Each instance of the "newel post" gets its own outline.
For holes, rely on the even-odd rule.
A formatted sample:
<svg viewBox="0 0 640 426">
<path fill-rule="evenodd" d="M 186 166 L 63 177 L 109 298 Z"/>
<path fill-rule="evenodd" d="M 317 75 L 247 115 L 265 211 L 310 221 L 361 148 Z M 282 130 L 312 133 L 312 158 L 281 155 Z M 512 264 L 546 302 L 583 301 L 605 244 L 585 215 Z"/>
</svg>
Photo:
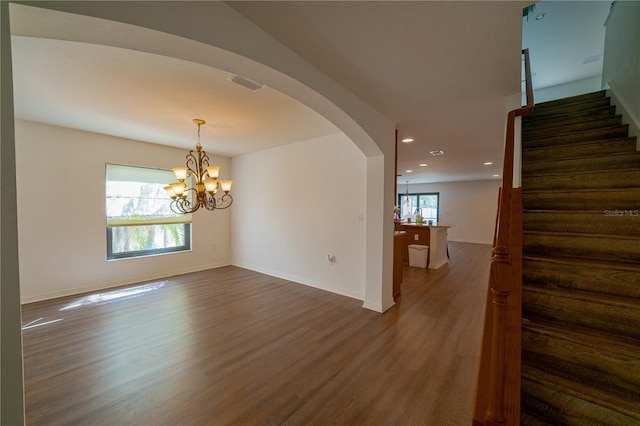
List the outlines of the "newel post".
<svg viewBox="0 0 640 426">
<path fill-rule="evenodd" d="M 489 387 L 488 391 L 489 395 L 485 421 L 485 425 L 502 425 L 506 423 L 505 412 L 505 368 L 506 334 L 507 301 L 510 291 L 508 284 L 510 279 L 511 269 L 511 257 L 506 246 L 496 246 L 493 250 L 490 274 L 493 285 L 491 289 L 493 309 L 492 332 L 492 340 L 490 364 Z"/>
</svg>

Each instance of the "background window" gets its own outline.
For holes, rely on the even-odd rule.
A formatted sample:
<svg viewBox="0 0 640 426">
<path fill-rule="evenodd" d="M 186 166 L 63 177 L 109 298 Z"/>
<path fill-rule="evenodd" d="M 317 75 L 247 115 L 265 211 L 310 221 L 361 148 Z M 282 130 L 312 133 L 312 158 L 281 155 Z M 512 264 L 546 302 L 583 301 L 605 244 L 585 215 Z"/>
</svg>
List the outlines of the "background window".
<svg viewBox="0 0 640 426">
<path fill-rule="evenodd" d="M 439 193 L 419 193 L 415 194 L 398 194 L 398 205 L 400 208 L 400 216 L 402 220 L 409 218 L 414 219 L 417 212 L 419 212 L 424 220 L 433 220 L 435 224 L 438 222 L 439 212 Z"/>
<path fill-rule="evenodd" d="M 172 171 L 111 164 L 106 164 L 106 206 L 107 238 L 107 259 L 115 259 L 189 250 L 191 249 L 191 214 L 175 214 L 170 208 L 170 199 L 163 187 L 176 179 Z"/>
</svg>

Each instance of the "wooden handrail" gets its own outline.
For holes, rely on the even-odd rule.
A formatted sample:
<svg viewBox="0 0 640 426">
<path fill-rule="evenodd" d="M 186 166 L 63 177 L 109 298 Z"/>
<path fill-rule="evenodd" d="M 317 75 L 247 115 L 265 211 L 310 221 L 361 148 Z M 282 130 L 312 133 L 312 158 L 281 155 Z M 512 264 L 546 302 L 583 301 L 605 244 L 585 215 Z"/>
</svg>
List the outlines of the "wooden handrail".
<svg viewBox="0 0 640 426">
<path fill-rule="evenodd" d="M 519 419 L 507 418 L 506 398 L 519 398 L 519 388 L 516 395 L 506 395 L 507 363 L 515 360 L 506 359 L 507 349 L 507 316 L 510 304 L 521 302 L 508 299 L 510 295 L 516 288 L 512 265 L 513 250 L 521 250 L 521 235 L 512 239 L 512 212 L 515 134 L 515 118 L 533 113 L 534 105 L 528 49 L 524 49 L 526 95 L 527 105 L 508 112 L 502 183 L 499 193 L 498 209 L 491 262 L 489 282 L 489 293 L 492 303 L 487 302 L 483 347 L 478 384 L 474 425 L 493 425 L 518 424 Z M 514 239 L 520 247 L 513 247 Z M 516 225 L 515 230 L 521 233 L 520 227 Z M 517 358 L 518 368 L 521 361 Z"/>
</svg>

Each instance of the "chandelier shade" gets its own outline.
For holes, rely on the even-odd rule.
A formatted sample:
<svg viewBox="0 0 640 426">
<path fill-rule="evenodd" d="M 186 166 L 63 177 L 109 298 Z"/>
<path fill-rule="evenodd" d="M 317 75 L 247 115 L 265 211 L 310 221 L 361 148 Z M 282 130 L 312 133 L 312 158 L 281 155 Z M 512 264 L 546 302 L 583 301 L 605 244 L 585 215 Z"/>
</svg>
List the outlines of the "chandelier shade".
<svg viewBox="0 0 640 426">
<path fill-rule="evenodd" d="M 171 198 L 171 210 L 177 213 L 187 214 L 195 212 L 202 207 L 211 211 L 218 209 L 226 209 L 232 204 L 233 199 L 230 193 L 233 180 L 218 180 L 220 167 L 210 165 L 208 156 L 200 144 L 200 127 L 207 122 L 200 119 L 193 119 L 198 127 L 198 139 L 195 152 L 191 149 L 186 156 L 186 166 L 177 167 L 172 169 L 178 182 L 169 183 L 164 188 Z M 191 179 L 191 187 L 186 183 L 187 179 Z M 216 197 L 220 189 L 222 194 Z"/>
</svg>

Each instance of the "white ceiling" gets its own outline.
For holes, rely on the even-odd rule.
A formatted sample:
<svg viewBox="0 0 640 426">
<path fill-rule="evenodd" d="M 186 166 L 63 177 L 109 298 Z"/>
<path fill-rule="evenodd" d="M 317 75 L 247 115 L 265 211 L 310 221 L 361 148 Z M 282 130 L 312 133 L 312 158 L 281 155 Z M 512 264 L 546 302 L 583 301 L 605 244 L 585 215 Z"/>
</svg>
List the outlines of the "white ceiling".
<svg viewBox="0 0 640 426">
<path fill-rule="evenodd" d="M 611 1 L 547 1 L 537 3 L 528 18 L 523 20 L 523 47 L 529 48 L 532 62 L 533 84 L 536 90 L 602 75 L 602 56 L 604 49 L 605 29 L 604 25 L 610 9 Z M 536 21 L 536 17 L 543 18 Z"/>
<path fill-rule="evenodd" d="M 400 145 L 398 157 L 399 183 L 488 179 L 500 169 L 505 117 L 505 97 L 519 93 L 521 10 L 528 2 L 513 1 L 437 2 L 259 2 L 230 2 L 236 10 L 396 122 L 400 137 L 411 136 L 416 142 Z M 196 127 L 190 120 L 197 117 L 209 121 L 202 130 L 203 146 L 211 153 L 231 156 L 338 132 L 333 125 L 300 103 L 267 87 L 255 93 L 229 82 L 230 73 L 175 58 L 82 42 L 91 40 L 92 25 L 80 25 L 78 16 L 20 6 L 11 9 L 16 117 L 171 146 L 193 147 Z M 76 32 L 72 41 L 55 39 L 61 28 Z M 431 157 L 428 150 L 444 149 L 446 156 Z M 542 65 L 536 67 L 540 79 L 548 73 Z M 554 15 L 551 8 L 542 23 Z M 544 60 L 554 65 L 559 57 Z M 494 161 L 494 166 L 482 166 L 485 161 Z M 544 9 L 538 3 L 534 14 Z"/>
</svg>

